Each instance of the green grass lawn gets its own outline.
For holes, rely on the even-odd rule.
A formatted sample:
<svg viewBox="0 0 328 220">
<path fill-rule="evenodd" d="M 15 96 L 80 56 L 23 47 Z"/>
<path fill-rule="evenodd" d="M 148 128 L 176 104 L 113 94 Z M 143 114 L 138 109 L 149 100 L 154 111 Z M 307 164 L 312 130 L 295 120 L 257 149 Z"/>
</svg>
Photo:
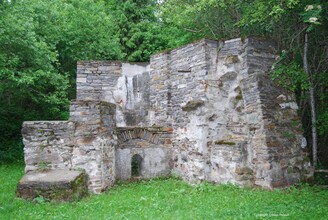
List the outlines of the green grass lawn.
<svg viewBox="0 0 328 220">
<path fill-rule="evenodd" d="M 256 189 L 243 189 L 230 185 L 222 185 L 216 186 L 205 183 L 197 186 L 192 186 L 178 179 L 153 180 L 136 183 L 122 184 L 101 195 L 92 195 L 79 202 L 71 203 L 54 203 L 25 201 L 15 197 L 16 184 L 23 175 L 23 165 L 18 165 L 0 166 L 0 220 L 15 219 L 97 219 L 202 219 L 328 219 L 328 191 L 317 187 L 303 186 L 299 189 L 293 188 L 286 190 L 280 190 L 268 191 Z"/>
</svg>

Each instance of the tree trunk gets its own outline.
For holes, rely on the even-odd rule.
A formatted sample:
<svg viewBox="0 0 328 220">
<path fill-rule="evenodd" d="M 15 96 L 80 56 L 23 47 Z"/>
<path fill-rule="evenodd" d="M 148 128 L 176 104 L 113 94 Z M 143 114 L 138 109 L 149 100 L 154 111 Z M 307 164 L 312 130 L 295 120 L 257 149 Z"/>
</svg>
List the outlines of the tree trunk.
<svg viewBox="0 0 328 220">
<path fill-rule="evenodd" d="M 312 78 L 311 78 L 308 66 L 307 56 L 308 54 L 308 34 L 306 31 L 305 33 L 304 47 L 303 64 L 304 71 L 309 77 L 310 86 L 309 91 L 309 97 L 311 113 L 311 117 L 312 137 L 312 142 L 313 162 L 313 166 L 316 167 L 317 163 L 317 131 L 315 123 L 316 123 L 316 118 L 315 103 L 315 99 L 313 83 Z"/>
</svg>

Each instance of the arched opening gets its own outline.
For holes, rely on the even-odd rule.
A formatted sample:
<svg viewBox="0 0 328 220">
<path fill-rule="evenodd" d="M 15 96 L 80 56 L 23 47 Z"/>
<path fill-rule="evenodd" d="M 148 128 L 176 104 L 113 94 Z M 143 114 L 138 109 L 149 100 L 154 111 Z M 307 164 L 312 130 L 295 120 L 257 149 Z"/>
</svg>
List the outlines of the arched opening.
<svg viewBox="0 0 328 220">
<path fill-rule="evenodd" d="M 135 156 L 134 154 L 131 160 L 131 177 L 137 177 L 141 176 L 141 166 L 142 158 L 139 154 L 135 154 Z"/>
</svg>

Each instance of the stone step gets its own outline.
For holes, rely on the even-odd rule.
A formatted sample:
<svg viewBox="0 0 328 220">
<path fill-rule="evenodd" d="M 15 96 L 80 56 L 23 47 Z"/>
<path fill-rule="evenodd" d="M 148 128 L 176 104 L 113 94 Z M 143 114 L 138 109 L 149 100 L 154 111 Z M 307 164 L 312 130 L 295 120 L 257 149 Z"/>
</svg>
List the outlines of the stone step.
<svg viewBox="0 0 328 220">
<path fill-rule="evenodd" d="M 46 200 L 55 201 L 75 201 L 80 199 L 88 194 L 87 176 L 84 171 L 57 169 L 59 170 L 38 171 L 25 174 L 19 182 L 17 186 L 16 193 L 17 197 L 25 199 L 34 199 L 38 197 L 42 197 Z"/>
</svg>

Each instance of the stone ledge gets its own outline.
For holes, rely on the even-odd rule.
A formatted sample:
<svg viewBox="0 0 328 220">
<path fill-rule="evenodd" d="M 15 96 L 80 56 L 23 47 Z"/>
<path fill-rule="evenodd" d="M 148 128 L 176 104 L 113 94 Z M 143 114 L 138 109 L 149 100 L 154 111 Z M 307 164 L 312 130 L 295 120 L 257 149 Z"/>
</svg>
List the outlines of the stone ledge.
<svg viewBox="0 0 328 220">
<path fill-rule="evenodd" d="M 72 201 L 79 200 L 88 194 L 87 177 L 84 171 L 60 170 L 48 170 L 50 171 L 38 172 L 32 172 L 25 174 L 19 182 L 17 186 L 16 192 L 16 196 L 25 199 L 33 199 L 41 196 L 46 199 L 52 201 Z"/>
</svg>

